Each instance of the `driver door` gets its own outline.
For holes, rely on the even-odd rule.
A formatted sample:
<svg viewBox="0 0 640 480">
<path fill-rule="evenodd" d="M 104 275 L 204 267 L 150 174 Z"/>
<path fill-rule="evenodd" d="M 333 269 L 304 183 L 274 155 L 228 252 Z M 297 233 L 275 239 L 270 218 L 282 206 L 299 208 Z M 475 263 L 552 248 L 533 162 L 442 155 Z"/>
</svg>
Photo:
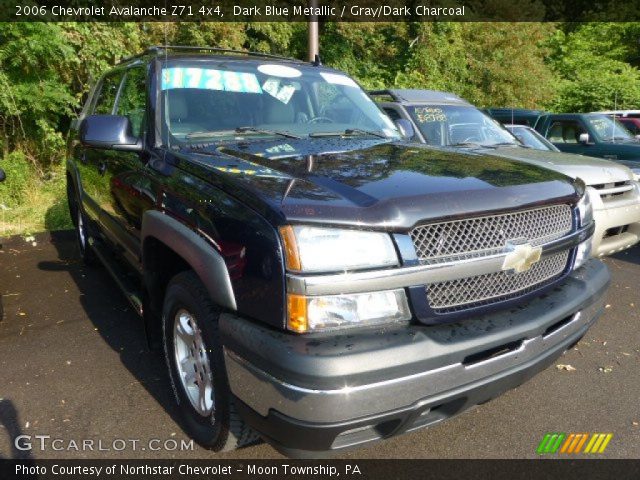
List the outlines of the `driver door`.
<svg viewBox="0 0 640 480">
<path fill-rule="evenodd" d="M 106 228 L 109 238 L 119 252 L 131 265 L 139 266 L 140 248 L 140 233 L 143 212 L 152 207 L 155 201 L 152 184 L 146 165 L 148 158 L 148 153 L 144 148 L 142 152 L 135 152 L 108 150 L 108 156 L 103 167 L 105 180 L 103 196 L 104 200 L 101 204 L 103 222 Z M 128 117 L 135 137 L 141 138 L 144 146 L 147 134 L 147 67 L 135 66 L 127 69 L 114 109 L 114 114 Z"/>
</svg>

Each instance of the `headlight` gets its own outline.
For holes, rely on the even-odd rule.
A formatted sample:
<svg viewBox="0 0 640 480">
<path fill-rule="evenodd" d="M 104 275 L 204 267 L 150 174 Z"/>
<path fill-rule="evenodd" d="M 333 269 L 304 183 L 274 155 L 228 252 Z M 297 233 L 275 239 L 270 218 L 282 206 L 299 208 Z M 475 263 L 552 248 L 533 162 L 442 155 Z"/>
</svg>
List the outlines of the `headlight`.
<svg viewBox="0 0 640 480">
<path fill-rule="evenodd" d="M 579 214 L 580 222 L 580 226 L 584 226 L 587 225 L 593 221 L 593 207 L 587 190 L 584 194 L 580 201 L 578 202 L 577 207 Z"/>
<path fill-rule="evenodd" d="M 634 175 L 634 179 L 636 182 L 640 182 L 640 168 L 635 167 L 631 169 Z"/>
<path fill-rule="evenodd" d="M 299 333 L 328 330 L 341 327 L 372 325 L 397 321 L 409 320 L 411 316 L 404 289 L 393 290 L 367 293 L 344 295 L 316 296 L 312 297 L 288 294 L 288 311 L 287 326 L 289 330 Z"/>
<path fill-rule="evenodd" d="M 291 271 L 304 272 L 331 272 L 393 266 L 398 265 L 398 258 L 391 238 L 387 233 L 305 226 L 286 226 L 279 229 L 284 244 L 287 268 Z"/>
<path fill-rule="evenodd" d="M 591 254 L 592 238 L 589 239 L 579 244 L 576 250 L 576 255 L 574 265 L 574 269 L 578 269 L 587 262 L 590 258 Z"/>
</svg>

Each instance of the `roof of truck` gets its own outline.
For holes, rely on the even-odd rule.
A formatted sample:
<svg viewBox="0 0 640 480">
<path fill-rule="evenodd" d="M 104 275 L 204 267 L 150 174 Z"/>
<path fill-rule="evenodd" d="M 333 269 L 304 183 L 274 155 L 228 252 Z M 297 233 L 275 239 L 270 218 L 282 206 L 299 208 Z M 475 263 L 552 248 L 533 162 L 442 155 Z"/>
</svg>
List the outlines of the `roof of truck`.
<svg viewBox="0 0 640 480">
<path fill-rule="evenodd" d="M 300 64 L 308 63 L 295 58 L 282 56 L 259 52 L 229 49 L 217 47 L 199 46 L 183 46 L 161 45 L 156 45 L 148 48 L 139 54 L 124 58 L 120 63 L 122 64 L 146 57 L 151 58 L 155 57 L 176 58 L 186 57 L 227 58 L 232 57 L 236 59 L 268 59 L 274 61 L 290 62 Z M 320 66 L 320 60 L 318 56 L 315 65 Z"/>
<path fill-rule="evenodd" d="M 506 114 L 510 115 L 512 114 L 522 116 L 522 115 L 539 116 L 550 113 L 542 110 L 519 108 L 494 108 L 492 107 L 485 109 L 492 114 L 501 115 Z"/>
<path fill-rule="evenodd" d="M 609 115 L 613 115 L 620 116 L 624 118 L 629 117 L 635 117 L 640 116 L 640 110 L 606 110 L 608 111 L 591 112 L 594 113 L 599 113 Z"/>
<path fill-rule="evenodd" d="M 446 104 L 471 105 L 470 103 L 453 93 L 434 90 L 410 89 L 385 89 L 369 91 L 369 94 L 374 97 L 380 97 L 385 96 L 390 97 L 392 101 L 404 104 L 423 103 L 435 103 Z"/>
</svg>

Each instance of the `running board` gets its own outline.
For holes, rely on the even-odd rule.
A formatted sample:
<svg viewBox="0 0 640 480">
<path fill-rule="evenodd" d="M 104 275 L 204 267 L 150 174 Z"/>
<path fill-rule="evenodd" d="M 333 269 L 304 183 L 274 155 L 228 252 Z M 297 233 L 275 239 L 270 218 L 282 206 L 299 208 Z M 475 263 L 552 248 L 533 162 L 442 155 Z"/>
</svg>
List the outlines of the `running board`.
<svg viewBox="0 0 640 480">
<path fill-rule="evenodd" d="M 110 252 L 91 237 L 88 243 L 108 272 L 113 278 L 128 300 L 137 313 L 141 316 L 143 315 L 143 305 L 140 292 L 134 285 L 134 282 L 130 280 L 130 275 L 122 264 Z"/>
</svg>

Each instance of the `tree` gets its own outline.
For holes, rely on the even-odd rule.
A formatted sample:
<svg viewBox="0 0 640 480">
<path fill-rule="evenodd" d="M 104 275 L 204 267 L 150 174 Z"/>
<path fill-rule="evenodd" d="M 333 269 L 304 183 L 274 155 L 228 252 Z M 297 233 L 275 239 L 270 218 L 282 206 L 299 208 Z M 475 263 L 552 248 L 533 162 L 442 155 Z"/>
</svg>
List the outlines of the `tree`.
<svg viewBox="0 0 640 480">
<path fill-rule="evenodd" d="M 621 109 L 640 109 L 640 73 L 638 66 L 640 55 L 640 23 L 592 23 L 576 25 L 570 24 L 555 33 L 548 42 L 550 49 L 549 64 L 560 78 L 557 96 L 549 105 L 556 110 L 582 112 L 613 108 L 615 103 Z"/>
</svg>

